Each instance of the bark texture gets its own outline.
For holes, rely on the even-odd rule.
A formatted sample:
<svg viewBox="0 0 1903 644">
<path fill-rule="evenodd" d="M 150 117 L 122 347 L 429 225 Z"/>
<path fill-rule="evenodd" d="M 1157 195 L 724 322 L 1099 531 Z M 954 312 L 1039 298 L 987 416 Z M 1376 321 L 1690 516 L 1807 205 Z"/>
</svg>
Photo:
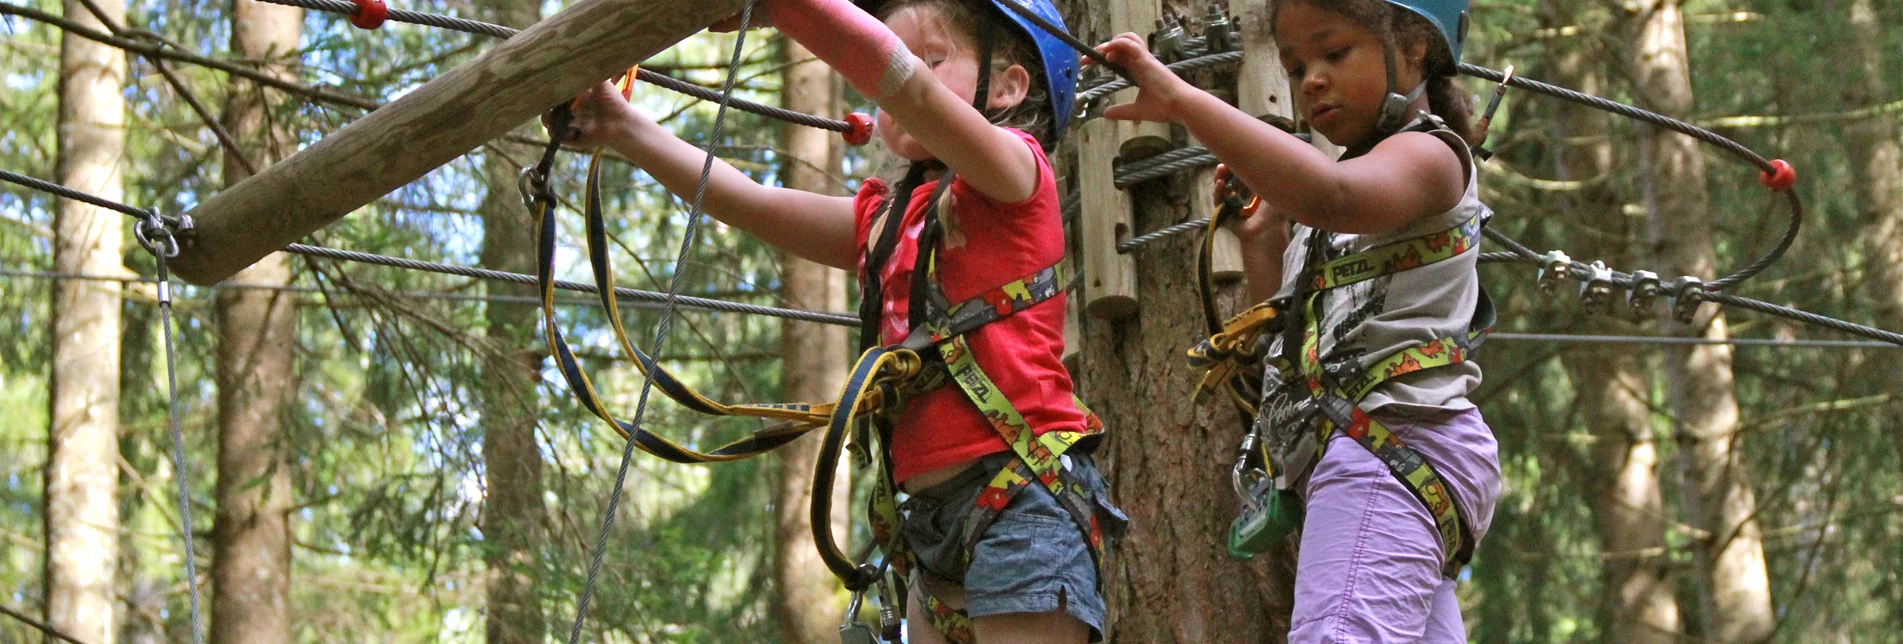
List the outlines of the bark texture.
<svg viewBox="0 0 1903 644">
<path fill-rule="evenodd" d="M 546 513 L 542 475 L 544 465 L 535 439 L 538 377 L 544 351 L 539 348 L 538 308 L 533 304 L 492 302 L 485 305 L 484 316 L 492 353 L 481 365 L 485 375 L 479 388 L 487 496 L 482 517 L 486 567 L 487 641 L 491 644 L 527 644 L 544 642 L 548 621 L 537 595 L 540 551 L 544 544 Z M 489 190 L 481 206 L 484 233 L 480 264 L 488 269 L 532 274 L 535 257 L 532 221 L 516 189 L 517 168 L 500 154 L 485 154 L 484 167 Z M 476 3 L 485 20 L 518 27 L 538 21 L 539 5 L 531 0 L 481 0 Z M 534 297 L 533 286 L 490 284 L 490 293 Z M 536 153 L 523 149 L 516 157 L 529 160 Z"/>
<path fill-rule="evenodd" d="M 789 644 L 829 644 L 837 641 L 841 606 L 838 583 L 819 559 L 812 537 L 809 510 L 813 475 L 820 445 L 815 435 L 779 449 L 774 502 L 776 534 L 773 578 L 779 594 L 775 607 L 781 640 Z M 783 400 L 820 401 L 835 397 L 847 374 L 850 351 L 847 328 L 787 320 L 781 326 Z M 782 171 L 786 187 L 830 194 L 844 192 L 837 176 L 843 153 L 841 137 L 831 132 L 787 124 L 784 130 L 784 148 L 790 157 Z M 798 44 L 786 40 L 783 98 L 785 108 L 809 114 L 835 115 L 842 111 L 838 78 Z M 782 295 L 788 306 L 809 310 L 846 311 L 846 273 L 782 253 Z M 834 482 L 831 520 L 835 535 L 847 535 L 850 506 L 849 468 L 840 468 Z"/>
<path fill-rule="evenodd" d="M 55 282 L 52 308 L 52 368 L 49 380 L 48 460 L 44 471 L 45 511 L 45 621 L 54 628 L 87 642 L 109 644 L 117 639 L 116 579 L 120 518 L 117 500 L 121 341 L 121 285 L 115 281 L 67 280 Z M 125 146 L 125 103 L 121 95 L 126 73 L 126 57 L 118 49 L 69 35 L 61 39 L 57 183 L 115 201 L 124 199 L 122 177 Z M 54 271 L 110 275 L 126 273 L 122 263 L 124 214 L 61 199 L 55 212 Z M 76 0 L 64 4 L 65 16 L 101 32 L 106 28 Z M 124 23 L 124 0 L 96 0 L 108 19 Z"/>
<path fill-rule="evenodd" d="M 1199 408 L 1191 400 L 1199 375 L 1182 358 L 1203 333 L 1194 275 L 1196 235 L 1183 235 L 1136 250 L 1137 314 L 1113 321 L 1084 315 L 1080 372 L 1075 374 L 1080 394 L 1105 421 L 1109 435 L 1099 453 L 1114 498 L 1131 517 L 1130 532 L 1112 555 L 1105 577 L 1109 639 L 1116 642 L 1277 642 L 1286 639 L 1294 578 L 1293 548 L 1276 549 L 1247 563 L 1226 556 L 1227 530 L 1240 505 L 1227 477 L 1243 431 L 1231 407 L 1219 401 Z M 1190 214 L 1191 174 L 1131 187 L 1135 234 L 1182 221 Z M 1101 42 L 1117 35 L 1111 28 L 1112 2 L 1145 0 L 1073 0 L 1058 3 L 1074 32 L 1085 42 Z M 1208 5 L 1163 1 L 1162 15 L 1203 15 Z M 1108 176 L 1072 178 L 1080 190 L 1115 190 Z M 1238 15 L 1238 29 L 1265 28 L 1266 3 L 1257 3 L 1258 15 Z M 1193 80 L 1224 87 L 1235 79 L 1211 76 Z M 1085 211 L 1083 217 L 1110 215 Z"/>
<path fill-rule="evenodd" d="M 1649 400 L 1650 380 L 1638 354 L 1610 345 L 1590 345 L 1577 360 L 1568 361 L 1580 391 L 1581 415 L 1596 440 L 1586 469 L 1598 491 L 1591 502 L 1605 560 L 1602 577 L 1605 586 L 1602 642 L 1669 644 L 1682 629 L 1665 546 L 1663 499 L 1658 471 L 1660 452 L 1654 436 Z M 1584 261 L 1602 259 L 1612 266 L 1632 267 L 1641 243 L 1639 225 L 1625 215 L 1609 180 L 1615 164 L 1607 114 L 1567 102 L 1555 106 L 1560 127 L 1556 161 L 1557 179 L 1586 184 L 1562 199 L 1569 213 L 1563 219 L 1589 229 L 1574 238 Z M 1593 39 L 1576 39 L 1549 52 L 1555 83 L 1590 94 L 1604 95 L 1609 64 Z M 1551 6 L 1552 25 L 1603 24 L 1610 16 L 1585 2 L 1562 2 Z M 1608 316 L 1589 321 L 1583 332 L 1622 334 L 1637 331 L 1631 321 Z"/>
<path fill-rule="evenodd" d="M 1668 349 L 1664 359 L 1688 515 L 1701 533 L 1696 545 L 1700 574 L 1702 636 L 1723 642 L 1756 642 L 1771 634 L 1775 624 L 1750 472 L 1736 442 L 1739 417 L 1730 346 L 1711 345 Z M 1712 280 L 1719 268 L 1713 244 L 1705 162 L 1695 139 L 1658 129 L 1642 132 L 1642 170 L 1646 175 L 1646 205 L 1655 252 L 1662 271 Z M 1628 1 L 1631 70 L 1640 104 L 1670 116 L 1689 117 L 1694 106 L 1683 12 L 1676 0 Z M 1708 304 L 1689 328 L 1691 334 L 1720 341 L 1728 336 L 1723 313 Z"/>
<path fill-rule="evenodd" d="M 225 289 L 217 297 L 218 448 L 210 639 L 215 643 L 290 642 L 293 633 L 290 601 L 293 494 L 290 475 L 291 455 L 285 414 L 296 391 L 294 359 L 297 325 L 294 293 L 280 290 Z M 247 59 L 262 61 L 267 72 L 292 80 L 304 10 L 244 0 L 232 2 L 232 52 Z M 222 121 L 251 163 L 260 168 L 295 151 L 295 138 L 272 118 L 273 103 L 283 98 L 258 85 L 235 79 Z M 295 279 L 287 255 L 275 252 L 237 274 L 234 279 L 247 283 L 288 285 Z M 223 164 L 225 184 L 231 186 L 250 176 L 243 162 L 228 152 Z"/>
</svg>

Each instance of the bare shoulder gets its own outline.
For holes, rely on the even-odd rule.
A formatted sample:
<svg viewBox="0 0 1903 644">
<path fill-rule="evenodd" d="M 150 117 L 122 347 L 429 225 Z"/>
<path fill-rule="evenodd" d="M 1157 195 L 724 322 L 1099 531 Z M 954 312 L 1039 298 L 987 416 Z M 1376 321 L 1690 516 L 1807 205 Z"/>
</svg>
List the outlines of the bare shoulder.
<svg viewBox="0 0 1903 644">
<path fill-rule="evenodd" d="M 1465 161 L 1446 139 L 1425 132 L 1411 131 L 1394 135 L 1376 145 L 1363 159 L 1391 170 L 1393 178 L 1409 185 L 1416 194 L 1408 201 L 1420 204 L 1419 216 L 1429 216 L 1447 211 L 1458 204 L 1466 188 L 1467 170 Z"/>
</svg>

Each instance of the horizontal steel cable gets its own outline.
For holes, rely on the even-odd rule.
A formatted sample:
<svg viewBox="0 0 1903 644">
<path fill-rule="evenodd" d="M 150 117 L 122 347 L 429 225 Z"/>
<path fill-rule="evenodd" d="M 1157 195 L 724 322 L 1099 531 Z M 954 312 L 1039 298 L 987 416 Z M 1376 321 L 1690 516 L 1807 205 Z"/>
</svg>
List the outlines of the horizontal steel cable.
<svg viewBox="0 0 1903 644">
<path fill-rule="evenodd" d="M 0 170 L 0 179 L 57 196 L 120 212 L 139 219 L 144 219 L 152 215 L 152 212 L 71 189 L 61 185 L 5 170 Z"/>
<path fill-rule="evenodd" d="M 1169 237 L 1199 230 L 1208 226 L 1209 218 L 1203 217 L 1189 220 L 1162 228 L 1130 239 L 1116 245 L 1116 251 L 1120 254 L 1126 254 L 1145 245 L 1156 242 Z"/>
<path fill-rule="evenodd" d="M 283 251 L 308 256 L 467 277 L 492 281 L 534 285 L 535 276 L 480 268 L 452 265 L 302 244 L 289 244 Z M 705 310 L 764 316 L 843 326 L 858 326 L 857 316 L 771 307 L 692 296 L 676 296 L 680 306 Z M 616 295 L 638 301 L 663 303 L 669 300 L 669 294 L 619 287 L 615 289 Z M 597 286 L 556 279 L 554 287 L 564 290 L 597 294 Z"/>
<path fill-rule="evenodd" d="M 1200 146 L 1188 146 L 1120 166 L 1114 173 L 1113 182 L 1114 187 L 1121 189 L 1146 181 L 1181 172 L 1217 165 L 1220 159 Z"/>
<path fill-rule="evenodd" d="M 506 39 L 513 36 L 521 30 L 500 25 L 436 14 L 390 9 L 389 20 Z M 851 129 L 850 125 L 841 120 L 826 118 L 735 98 L 730 100 L 730 106 L 740 110 L 805 126 L 837 132 L 845 132 Z M 638 80 L 705 101 L 720 101 L 719 92 L 679 79 L 641 68 L 637 74 Z M 357 6 L 347 0 L 259 0 L 265 2 L 353 16 Z"/>
<path fill-rule="evenodd" d="M 1166 66 L 1178 74 L 1226 64 L 1234 64 L 1241 61 L 1244 52 L 1237 50 L 1191 57 Z M 1076 104 L 1081 106 L 1132 86 L 1129 81 L 1119 78 L 1094 85 L 1078 93 L 1076 97 Z"/>
</svg>

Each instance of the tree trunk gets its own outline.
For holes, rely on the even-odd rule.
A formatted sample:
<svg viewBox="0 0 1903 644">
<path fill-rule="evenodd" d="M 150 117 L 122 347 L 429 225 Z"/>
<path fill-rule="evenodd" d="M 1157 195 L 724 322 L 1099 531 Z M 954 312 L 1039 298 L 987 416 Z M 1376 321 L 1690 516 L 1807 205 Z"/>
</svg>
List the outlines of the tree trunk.
<svg viewBox="0 0 1903 644">
<path fill-rule="evenodd" d="M 839 592 L 836 580 L 818 559 L 809 521 L 812 478 L 820 447 L 816 437 L 800 440 L 779 450 L 775 487 L 775 551 L 773 576 L 779 595 L 775 605 L 781 639 L 789 644 L 827 644 L 838 641 Z M 820 402 L 836 395 L 845 378 L 850 354 L 847 328 L 787 320 L 781 326 L 783 400 Z M 843 156 L 842 141 L 835 133 L 788 124 L 784 130 L 784 146 L 790 158 L 782 169 L 786 187 L 836 195 L 842 190 L 837 175 Z M 793 64 L 784 71 L 783 102 L 787 109 L 810 114 L 835 115 L 841 111 L 840 88 L 836 76 L 799 44 L 785 41 L 785 60 Z M 782 295 L 788 306 L 800 309 L 835 311 L 846 310 L 845 272 L 781 253 Z M 850 509 L 849 468 L 840 468 L 834 482 L 831 520 L 835 534 L 846 534 Z"/>
<path fill-rule="evenodd" d="M 45 473 L 45 614 L 50 626 L 90 643 L 110 644 L 117 637 L 116 567 L 120 519 L 117 501 L 121 338 L 121 285 L 113 282 L 67 280 L 56 283 L 52 308 L 52 369 L 49 388 L 49 448 Z M 122 95 L 127 63 L 119 49 L 70 36 L 61 37 L 57 183 L 111 200 L 123 200 L 122 163 L 125 146 L 125 105 Z M 54 270 L 60 273 L 122 274 L 123 214 L 62 199 L 55 214 Z M 64 15 L 95 30 L 106 30 L 78 1 L 67 1 Z M 96 0 L 105 15 L 114 22 L 124 22 L 124 0 Z"/>
<path fill-rule="evenodd" d="M 1569 361 L 1581 394 L 1579 400 L 1585 422 L 1596 440 L 1587 469 L 1595 483 L 1589 491 L 1605 560 L 1603 571 L 1602 642 L 1668 644 L 1682 628 L 1666 555 L 1662 493 L 1658 474 L 1659 450 L 1653 436 L 1648 395 L 1651 387 L 1638 355 L 1613 345 L 1589 345 L 1578 360 Z M 1561 180 L 1595 182 L 1564 199 L 1568 220 L 1594 230 L 1574 237 L 1584 260 L 1602 259 L 1613 266 L 1632 267 L 1639 236 L 1609 183 L 1614 164 L 1607 114 L 1570 103 L 1555 103 L 1560 128 L 1556 175 Z M 1552 49 L 1553 80 L 1563 86 L 1599 96 L 1605 94 L 1607 64 L 1592 40 L 1573 40 L 1575 46 Z M 1579 1 L 1555 6 L 1555 26 L 1604 21 L 1608 16 Z M 1634 332 L 1633 324 L 1606 317 L 1590 322 L 1586 332 L 1621 334 Z"/>
<path fill-rule="evenodd" d="M 485 564 L 489 570 L 485 589 L 487 608 L 486 637 L 489 644 L 527 644 L 544 642 L 547 629 L 546 618 L 535 591 L 538 586 L 540 551 L 544 544 L 543 463 L 535 438 L 537 389 L 542 358 L 536 305 L 492 302 L 485 305 L 485 321 L 490 344 L 502 357 L 483 361 L 485 377 L 479 388 L 487 496 L 482 518 Z M 532 221 L 516 190 L 517 169 L 500 154 L 483 155 L 488 191 L 481 206 L 484 233 L 480 264 L 487 269 L 532 274 L 535 252 Z M 484 19 L 520 28 L 538 21 L 539 5 L 531 0 L 482 0 L 476 4 Z M 491 284 L 489 293 L 534 297 L 533 286 Z M 532 158 L 534 152 L 523 150 L 519 158 Z"/>
<path fill-rule="evenodd" d="M 1696 545 L 1701 578 L 1702 636 L 1724 642 L 1755 642 L 1767 637 L 1775 626 L 1767 573 L 1748 466 L 1734 444 L 1739 417 L 1729 345 L 1672 348 L 1664 353 L 1680 461 L 1685 477 L 1686 510 L 1703 534 Z M 1690 275 L 1712 280 L 1717 269 L 1704 161 L 1695 139 L 1656 129 L 1642 133 L 1643 170 L 1647 173 L 1646 205 L 1657 255 L 1665 275 Z M 1689 116 L 1694 106 L 1683 16 L 1677 0 L 1646 0 L 1630 5 L 1633 74 L 1641 104 L 1668 115 Z M 1689 330 L 1693 335 L 1719 341 L 1727 337 L 1725 317 L 1714 306 L 1705 306 Z"/>
<path fill-rule="evenodd" d="M 283 290 L 225 289 L 217 295 L 218 463 L 214 541 L 211 642 L 218 643 L 290 642 L 292 621 L 290 610 L 292 467 L 284 415 L 296 391 L 293 359 L 297 328 L 295 294 Z M 232 2 L 232 52 L 247 59 L 266 61 L 265 70 L 280 78 L 295 79 L 290 66 L 298 49 L 304 11 L 247 0 Z M 272 103 L 262 87 L 235 79 L 222 122 L 252 164 L 260 168 L 295 151 L 295 139 L 272 119 Z M 294 279 L 286 254 L 274 253 L 234 276 L 237 282 L 288 286 Z M 243 161 L 228 151 L 223 164 L 224 183 L 231 186 L 250 176 Z"/>
<path fill-rule="evenodd" d="M 1895 122 L 1884 116 L 1853 121 L 1844 127 L 1844 139 L 1850 159 L 1850 166 L 1864 249 L 1862 261 L 1863 282 L 1880 327 L 1890 329 L 1903 328 L 1903 148 Z M 1862 70 L 1841 84 L 1844 104 L 1850 109 L 1878 103 L 1887 96 L 1882 56 L 1882 31 L 1871 0 L 1851 0 L 1846 16 L 1850 29 L 1843 37 L 1843 52 L 1837 59 Z M 1903 374 L 1881 359 L 1870 361 L 1871 380 L 1889 391 L 1903 390 Z"/>
<path fill-rule="evenodd" d="M 1084 315 L 1080 372 L 1075 374 L 1080 394 L 1105 421 L 1109 435 L 1099 454 L 1114 496 L 1131 518 L 1130 530 L 1112 555 L 1104 577 L 1110 639 L 1121 642 L 1274 642 L 1286 639 L 1294 576 L 1292 548 L 1279 548 L 1245 563 L 1226 555 L 1227 531 L 1240 506 L 1228 476 L 1242 431 L 1232 407 L 1219 401 L 1199 408 L 1191 399 L 1199 375 L 1186 364 L 1183 353 L 1204 334 L 1194 275 L 1196 236 L 1187 235 L 1135 249 L 1138 313 L 1115 321 Z M 1191 174 L 1130 187 L 1135 234 L 1183 221 L 1190 215 Z M 1110 23 L 1114 2 L 1153 2 L 1157 0 L 1072 0 L 1060 3 L 1075 33 L 1088 42 L 1102 42 L 1117 34 Z M 1237 3 L 1236 28 L 1261 32 L 1241 35 L 1246 48 L 1273 53 L 1274 45 L 1267 44 L 1266 2 Z M 1164 1 L 1164 15 L 1204 15 L 1207 5 Z M 1074 180 L 1081 191 L 1113 190 L 1110 176 L 1080 176 Z M 1084 212 L 1082 217 L 1104 217 L 1112 214 Z"/>
</svg>

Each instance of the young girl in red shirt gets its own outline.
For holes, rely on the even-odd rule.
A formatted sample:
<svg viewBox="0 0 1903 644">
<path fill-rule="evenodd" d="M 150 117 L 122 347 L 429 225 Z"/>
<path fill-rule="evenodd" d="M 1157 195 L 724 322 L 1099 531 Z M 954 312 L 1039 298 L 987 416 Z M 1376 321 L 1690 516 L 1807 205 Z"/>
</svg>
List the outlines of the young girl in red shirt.
<svg viewBox="0 0 1903 644">
<path fill-rule="evenodd" d="M 760 185 L 725 163 L 715 162 L 702 205 L 712 216 L 802 258 L 859 273 L 868 295 L 862 313 L 880 345 L 899 345 L 948 310 L 962 312 L 995 306 L 1002 317 L 960 335 L 982 375 L 1016 414 L 979 411 L 979 395 L 961 384 L 946 384 L 906 400 L 889 436 L 893 479 L 907 494 L 899 528 L 913 565 L 908 642 L 1084 642 L 1099 639 L 1104 619 L 1098 564 L 1102 534 L 1120 531 L 1122 519 L 1106 499 L 1102 477 L 1085 451 L 1090 440 L 1054 459 L 1050 436 L 1088 436 L 1098 430 L 1072 397 L 1072 383 L 1062 363 L 1065 297 L 1053 271 L 1065 252 L 1059 198 L 1046 152 L 1062 134 L 1069 115 L 1077 65 L 1075 54 L 1044 31 L 991 0 L 890 0 L 862 9 L 842 0 L 763 0 L 766 20 L 834 68 L 878 106 L 877 132 L 893 153 L 913 163 L 896 185 L 870 178 L 852 198 Z M 575 143 L 614 148 L 680 196 L 694 194 L 704 153 L 641 115 L 605 82 L 581 97 L 574 114 Z M 1020 4 L 1056 25 L 1062 23 L 1049 0 L 1030 0 Z M 937 252 L 930 275 L 919 276 L 921 246 Z M 1016 449 L 1007 440 L 1020 432 L 1039 437 Z M 1026 462 L 1051 462 L 1057 469 L 1038 472 Z M 961 608 L 969 622 L 948 616 Z M 1007 478 L 1021 483 L 997 488 Z"/>
</svg>

